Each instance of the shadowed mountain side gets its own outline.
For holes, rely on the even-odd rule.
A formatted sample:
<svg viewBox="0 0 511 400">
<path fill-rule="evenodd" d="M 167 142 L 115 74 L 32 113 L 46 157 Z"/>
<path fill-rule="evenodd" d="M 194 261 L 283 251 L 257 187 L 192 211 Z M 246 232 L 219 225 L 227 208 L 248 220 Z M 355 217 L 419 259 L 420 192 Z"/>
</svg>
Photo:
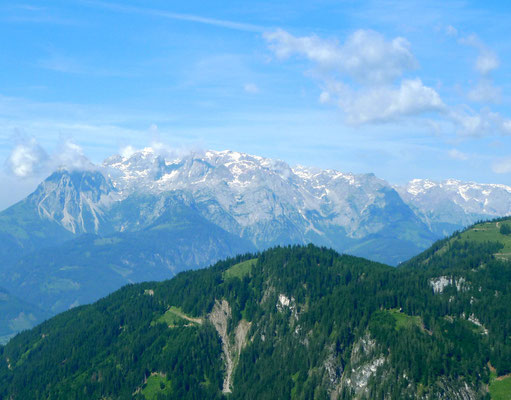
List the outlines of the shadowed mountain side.
<svg viewBox="0 0 511 400">
<path fill-rule="evenodd" d="M 12 336 L 20 331 L 32 328 L 34 326 L 50 316 L 50 314 L 33 305 L 10 294 L 7 290 L 0 288 L 0 344 L 4 344 Z"/>
<path fill-rule="evenodd" d="M 12 292 L 55 314 L 71 307 L 92 302 L 128 283 L 167 279 L 186 269 L 205 267 L 212 262 L 230 255 L 255 250 L 251 243 L 227 232 L 206 220 L 195 210 L 175 200 L 168 199 L 166 212 L 151 225 L 139 231 L 122 233 L 106 237 L 87 234 L 67 242 L 59 247 L 47 248 L 24 257 L 11 268 L 4 272 L 2 279 Z"/>
</svg>

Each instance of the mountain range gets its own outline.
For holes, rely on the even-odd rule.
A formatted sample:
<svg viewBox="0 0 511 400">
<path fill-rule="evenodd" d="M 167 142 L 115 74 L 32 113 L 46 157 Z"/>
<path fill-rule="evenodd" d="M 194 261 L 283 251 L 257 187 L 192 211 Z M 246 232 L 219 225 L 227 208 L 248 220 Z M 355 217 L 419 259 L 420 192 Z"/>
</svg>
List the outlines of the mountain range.
<svg viewBox="0 0 511 400">
<path fill-rule="evenodd" d="M 93 165 L 81 170 L 60 169 L 44 180 L 31 195 L 0 213 L 0 277 L 2 284 L 14 297 L 21 298 L 37 309 L 53 314 L 93 301 L 128 283 L 170 278 L 182 270 L 204 267 L 217 260 L 237 254 L 265 249 L 277 245 L 312 243 L 392 265 L 397 265 L 424 250 L 435 241 L 478 220 L 511 214 L 511 186 L 470 183 L 449 180 L 439 183 L 426 180 L 414 180 L 403 186 L 393 186 L 372 174 L 354 174 L 300 166 L 292 167 L 281 161 L 230 151 L 207 151 L 177 156 L 148 148 L 126 156 L 112 156 L 99 165 Z M 31 313 L 28 309 L 17 312 L 6 324 L 12 326 L 14 319 Z"/>
</svg>

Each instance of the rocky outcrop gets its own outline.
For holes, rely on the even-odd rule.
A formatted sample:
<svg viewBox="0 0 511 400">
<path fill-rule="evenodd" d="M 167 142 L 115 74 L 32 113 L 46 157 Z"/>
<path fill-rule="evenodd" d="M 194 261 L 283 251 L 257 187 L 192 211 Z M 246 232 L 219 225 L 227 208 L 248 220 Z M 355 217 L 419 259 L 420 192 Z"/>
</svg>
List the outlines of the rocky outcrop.
<svg viewBox="0 0 511 400">
<path fill-rule="evenodd" d="M 376 341 L 367 334 L 357 341 L 353 346 L 349 363 L 343 373 L 339 384 L 331 394 L 331 399 L 336 400 L 344 392 L 349 393 L 355 399 L 365 399 L 368 394 L 368 387 L 370 380 L 386 362 L 386 358 L 381 353 L 378 348 Z"/>
<path fill-rule="evenodd" d="M 225 365 L 225 374 L 222 391 L 224 393 L 231 393 L 232 389 L 232 379 L 233 373 L 238 363 L 241 352 L 247 341 L 247 336 L 251 326 L 251 323 L 245 320 L 240 321 L 233 332 L 228 332 L 229 322 L 231 318 L 231 309 L 228 302 L 225 299 L 220 301 L 216 300 L 213 308 L 208 316 L 208 320 L 212 323 L 221 338 L 222 344 L 223 357 Z"/>
</svg>

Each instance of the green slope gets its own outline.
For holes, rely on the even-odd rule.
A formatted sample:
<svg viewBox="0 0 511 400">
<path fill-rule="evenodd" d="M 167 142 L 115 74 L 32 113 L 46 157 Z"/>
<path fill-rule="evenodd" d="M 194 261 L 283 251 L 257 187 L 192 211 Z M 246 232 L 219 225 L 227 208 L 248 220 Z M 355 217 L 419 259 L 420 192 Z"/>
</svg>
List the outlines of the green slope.
<svg viewBox="0 0 511 400">
<path fill-rule="evenodd" d="M 494 372 L 491 377 L 491 381 L 489 389 L 492 400 L 511 400 L 511 375 L 503 376 L 498 379 Z"/>
<path fill-rule="evenodd" d="M 511 265 L 508 255 L 511 244 L 511 235 L 501 233 L 501 225 L 511 225 L 510 217 L 477 224 L 444 240 L 437 242 L 428 250 L 404 264 L 400 269 L 414 271 L 415 275 L 428 279 L 429 283 L 443 281 L 443 288 L 435 294 L 435 300 L 448 301 L 447 311 L 473 320 L 483 332 L 487 331 L 490 348 L 489 359 L 500 376 L 511 372 L 511 320 L 510 316 L 511 304 Z"/>
<path fill-rule="evenodd" d="M 426 266 L 423 260 L 435 258 L 426 253 L 409 264 L 397 269 L 313 246 L 277 248 L 258 254 L 230 259 L 204 270 L 182 273 L 169 281 L 127 286 L 94 304 L 73 309 L 13 338 L 5 347 L 0 347 L 0 398 L 24 399 L 177 398 L 222 398 L 228 388 L 231 399 L 295 398 L 299 399 L 360 398 L 414 399 L 419 398 L 485 398 L 490 380 L 489 365 L 495 366 L 498 376 L 511 371 L 511 346 L 510 265 L 482 252 L 480 260 L 484 265 L 474 270 L 472 257 L 461 257 L 470 253 L 471 245 L 464 246 L 453 246 L 443 253 L 443 259 L 457 259 L 458 263 Z M 442 292 L 434 292 L 432 283 L 439 273 L 464 279 L 472 285 L 462 290 L 448 284 Z"/>
</svg>

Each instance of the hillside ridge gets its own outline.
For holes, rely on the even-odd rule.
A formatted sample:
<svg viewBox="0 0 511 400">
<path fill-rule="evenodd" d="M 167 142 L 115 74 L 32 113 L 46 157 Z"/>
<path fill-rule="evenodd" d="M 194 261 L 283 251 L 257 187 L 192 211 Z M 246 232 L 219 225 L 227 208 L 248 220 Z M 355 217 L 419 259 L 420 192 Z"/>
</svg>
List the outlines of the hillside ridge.
<svg viewBox="0 0 511 400">
<path fill-rule="evenodd" d="M 207 269 L 180 273 L 170 281 L 145 283 L 127 286 L 92 305 L 79 307 L 59 315 L 30 331 L 18 335 L 0 350 L 0 395 L 26 399 L 38 397 L 65 398 L 68 393 L 79 393 L 78 398 L 123 398 L 127 395 L 142 399 L 148 376 L 163 376 L 161 394 L 165 398 L 219 398 L 230 391 L 232 398 L 343 398 L 362 399 L 380 397 L 392 399 L 414 398 L 429 399 L 445 396 L 455 399 L 483 399 L 488 393 L 488 385 L 498 381 L 491 374 L 503 377 L 511 372 L 510 314 L 511 270 L 508 262 L 494 258 L 492 243 L 455 244 L 441 254 L 436 254 L 428 267 L 421 263 L 434 248 L 408 264 L 394 268 L 312 245 L 279 247 L 222 261 Z M 161 318 L 170 308 L 175 306 L 179 311 L 170 324 Z M 452 277 L 437 291 L 434 283 L 441 277 Z M 50 374 L 41 374 L 41 365 L 53 366 Z M 193 323 L 179 315 L 202 319 L 203 324 Z M 449 265 L 441 261 L 457 259 Z M 16 382 L 33 382 L 24 386 Z"/>
</svg>

